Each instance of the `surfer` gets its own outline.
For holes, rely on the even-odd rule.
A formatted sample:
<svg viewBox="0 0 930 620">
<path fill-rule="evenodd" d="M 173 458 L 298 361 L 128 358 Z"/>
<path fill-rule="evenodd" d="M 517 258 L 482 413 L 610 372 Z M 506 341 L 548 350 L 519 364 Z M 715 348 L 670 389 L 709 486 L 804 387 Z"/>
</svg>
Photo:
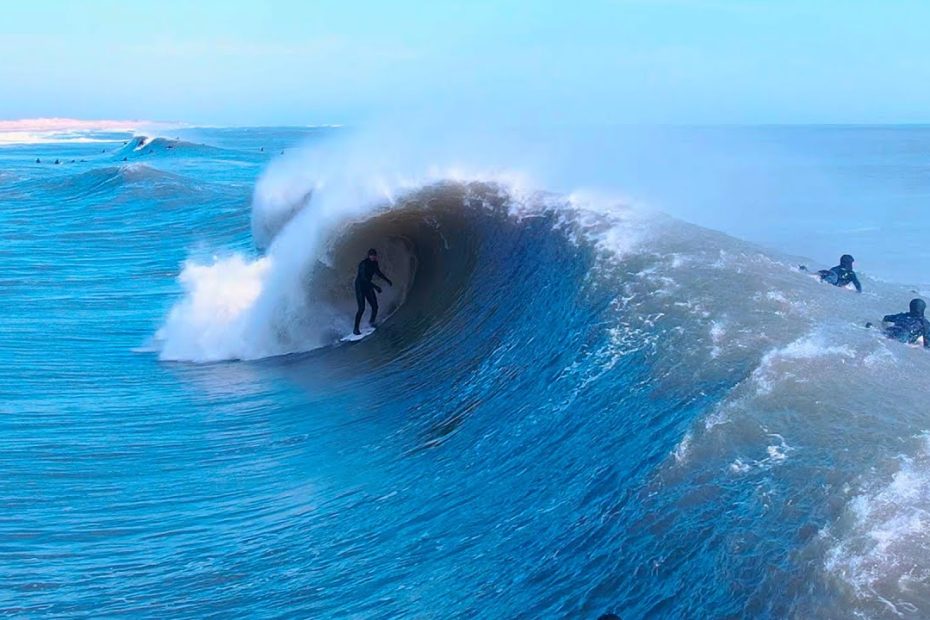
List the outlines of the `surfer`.
<svg viewBox="0 0 930 620">
<path fill-rule="evenodd" d="M 361 334 L 359 327 L 360 321 L 364 312 L 366 299 L 371 307 L 370 325 L 375 326 L 378 309 L 378 304 L 375 292 L 382 293 L 381 288 L 372 282 L 373 275 L 377 275 L 392 286 L 391 280 L 381 272 L 378 263 L 378 252 L 373 248 L 368 251 L 367 257 L 359 263 L 355 285 L 355 291 L 358 308 L 355 320 L 353 333 L 357 336 Z"/>
<path fill-rule="evenodd" d="M 910 301 L 909 312 L 885 316 L 882 322 L 891 324 L 884 328 L 885 336 L 909 344 L 917 344 L 919 338 L 923 338 L 923 348 L 930 348 L 930 322 L 925 317 L 926 303 L 921 299 L 917 298 Z"/>
<path fill-rule="evenodd" d="M 852 268 L 854 259 L 850 254 L 844 254 L 840 259 L 840 264 L 828 270 L 820 270 L 817 273 L 821 280 L 829 283 L 835 286 L 844 287 L 851 283 L 855 286 L 857 292 L 861 293 L 862 289 L 861 285 L 855 273 Z M 802 265 L 800 269 L 804 271 L 808 271 L 807 267 Z"/>
</svg>

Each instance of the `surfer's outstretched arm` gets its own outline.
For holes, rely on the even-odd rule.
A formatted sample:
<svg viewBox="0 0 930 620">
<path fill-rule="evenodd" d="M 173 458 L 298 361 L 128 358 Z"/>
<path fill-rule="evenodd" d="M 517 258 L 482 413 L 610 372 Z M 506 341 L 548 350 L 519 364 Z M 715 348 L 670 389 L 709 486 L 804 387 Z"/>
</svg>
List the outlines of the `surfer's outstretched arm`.
<svg viewBox="0 0 930 620">
<path fill-rule="evenodd" d="M 925 319 L 923 321 L 923 347 L 926 349 L 930 349 L 930 322 Z"/>
<path fill-rule="evenodd" d="M 854 285 L 858 293 L 862 293 L 862 287 L 855 273 L 854 272 L 850 274 L 850 280 Z"/>
<path fill-rule="evenodd" d="M 387 282 L 389 286 L 393 286 L 393 285 L 390 279 L 381 272 L 380 267 L 376 267 L 375 271 L 374 273 Z"/>
</svg>

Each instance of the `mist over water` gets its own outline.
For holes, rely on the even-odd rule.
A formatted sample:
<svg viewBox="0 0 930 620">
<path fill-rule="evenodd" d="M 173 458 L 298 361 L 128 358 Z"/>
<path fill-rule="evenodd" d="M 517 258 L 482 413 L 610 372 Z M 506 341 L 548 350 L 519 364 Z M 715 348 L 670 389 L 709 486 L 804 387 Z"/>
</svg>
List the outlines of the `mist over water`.
<svg viewBox="0 0 930 620">
<path fill-rule="evenodd" d="M 179 129 L 151 141 L 121 135 L 114 142 L 18 145 L 0 148 L 0 207 L 7 309 L 1 316 L 0 501 L 11 510 L 0 528 L 0 609 L 11 615 L 395 617 L 595 617 L 611 609 L 626 618 L 920 618 L 930 613 L 927 532 L 930 360 L 925 351 L 887 340 L 863 324 L 905 309 L 922 277 L 924 221 L 913 217 L 928 189 L 920 158 L 930 136 L 924 128 L 571 128 L 540 130 L 464 127 L 452 132 L 336 129 Z M 384 290 L 380 329 L 359 344 L 339 342 L 352 329 L 355 266 L 374 245 L 395 285 Z M 846 251 L 856 256 L 864 294 L 829 287 L 796 270 L 799 261 L 829 268 Z"/>
</svg>

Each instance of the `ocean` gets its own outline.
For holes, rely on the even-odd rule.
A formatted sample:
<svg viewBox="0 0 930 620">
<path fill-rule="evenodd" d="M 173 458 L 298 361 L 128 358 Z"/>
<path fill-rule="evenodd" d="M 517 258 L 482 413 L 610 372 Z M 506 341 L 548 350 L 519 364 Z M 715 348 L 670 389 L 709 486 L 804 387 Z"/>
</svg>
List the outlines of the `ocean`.
<svg viewBox="0 0 930 620">
<path fill-rule="evenodd" d="M 519 170 L 519 148 L 502 164 L 474 149 L 436 158 L 416 146 L 364 140 L 351 128 L 181 128 L 147 136 L 89 131 L 52 141 L 12 140 L 0 145 L 0 614 L 10 617 L 299 618 L 593 618 L 610 611 L 625 618 L 927 618 L 930 614 L 930 355 L 865 328 L 929 289 L 926 203 L 930 193 L 930 127 L 809 127 L 566 130 L 558 150 L 524 147 L 543 174 Z M 377 248 L 393 286 L 383 288 L 378 330 L 361 342 L 343 343 L 355 316 L 353 277 L 369 246 Z M 829 268 L 844 251 L 855 255 L 864 294 L 824 285 L 796 267 Z"/>
</svg>

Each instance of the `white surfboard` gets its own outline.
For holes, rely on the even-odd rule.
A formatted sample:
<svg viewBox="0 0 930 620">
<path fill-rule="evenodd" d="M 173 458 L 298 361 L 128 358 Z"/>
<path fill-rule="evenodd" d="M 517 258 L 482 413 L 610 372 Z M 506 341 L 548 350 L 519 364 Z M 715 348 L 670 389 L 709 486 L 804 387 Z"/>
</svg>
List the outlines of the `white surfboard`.
<svg viewBox="0 0 930 620">
<path fill-rule="evenodd" d="M 368 326 L 360 329 L 361 333 L 357 334 L 351 333 L 339 339 L 343 342 L 354 342 L 359 341 L 370 335 L 375 332 L 375 327 Z"/>
</svg>

